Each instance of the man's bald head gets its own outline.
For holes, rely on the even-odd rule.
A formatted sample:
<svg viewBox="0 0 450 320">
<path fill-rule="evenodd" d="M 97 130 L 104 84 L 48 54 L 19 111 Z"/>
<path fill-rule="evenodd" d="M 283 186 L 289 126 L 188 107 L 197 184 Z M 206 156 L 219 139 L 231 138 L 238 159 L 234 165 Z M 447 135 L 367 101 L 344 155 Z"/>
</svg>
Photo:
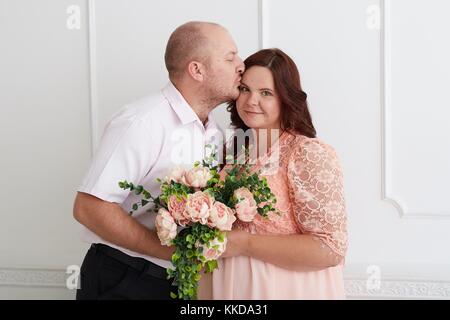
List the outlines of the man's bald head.
<svg viewBox="0 0 450 320">
<path fill-rule="evenodd" d="M 216 23 L 192 21 L 179 26 L 171 35 L 166 46 L 165 57 L 165 61 L 166 67 L 169 73 L 169 77 L 173 80 L 179 77 L 183 72 L 184 67 L 191 61 L 195 60 L 207 64 L 211 42 L 211 37 L 208 32 L 215 29 L 221 29 L 225 30 L 223 27 Z"/>
</svg>

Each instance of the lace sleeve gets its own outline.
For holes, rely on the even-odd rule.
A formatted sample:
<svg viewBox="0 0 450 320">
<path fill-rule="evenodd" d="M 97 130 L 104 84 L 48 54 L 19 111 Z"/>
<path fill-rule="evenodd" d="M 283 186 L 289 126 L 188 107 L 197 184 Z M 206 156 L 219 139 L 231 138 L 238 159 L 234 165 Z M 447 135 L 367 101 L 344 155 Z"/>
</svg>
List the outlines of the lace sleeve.
<svg viewBox="0 0 450 320">
<path fill-rule="evenodd" d="M 347 225 L 346 212 L 343 188 L 343 177 L 338 158 L 333 148 L 317 139 L 307 139 L 296 146 L 290 155 L 287 173 L 290 191 L 290 196 L 294 211 L 296 221 L 304 234 L 314 235 L 314 238 L 320 241 L 324 250 L 334 258 L 337 264 L 344 259 L 347 248 Z"/>
</svg>

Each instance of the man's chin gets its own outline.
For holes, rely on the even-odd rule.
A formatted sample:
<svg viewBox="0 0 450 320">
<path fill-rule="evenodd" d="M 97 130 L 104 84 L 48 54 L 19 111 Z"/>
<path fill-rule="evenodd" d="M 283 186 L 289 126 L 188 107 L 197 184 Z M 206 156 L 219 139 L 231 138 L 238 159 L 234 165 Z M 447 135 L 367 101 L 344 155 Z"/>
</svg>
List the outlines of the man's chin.
<svg viewBox="0 0 450 320">
<path fill-rule="evenodd" d="M 238 88 L 235 88 L 237 89 L 233 92 L 234 93 L 230 95 L 230 100 L 237 100 L 237 99 L 239 96 L 240 92 Z"/>
</svg>

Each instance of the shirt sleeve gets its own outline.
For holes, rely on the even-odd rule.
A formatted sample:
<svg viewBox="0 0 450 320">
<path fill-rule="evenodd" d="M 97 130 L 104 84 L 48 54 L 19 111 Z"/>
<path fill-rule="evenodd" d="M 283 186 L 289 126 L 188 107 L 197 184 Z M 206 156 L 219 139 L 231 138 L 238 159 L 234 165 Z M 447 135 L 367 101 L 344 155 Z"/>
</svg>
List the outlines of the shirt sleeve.
<svg viewBox="0 0 450 320">
<path fill-rule="evenodd" d="M 323 250 L 329 250 L 328 254 L 332 255 L 340 261 L 344 258 L 347 248 L 347 222 L 344 196 L 342 172 L 337 155 L 332 147 L 316 139 L 310 139 L 300 143 L 292 152 L 289 160 L 287 173 L 291 198 L 294 208 L 296 221 L 302 233 L 312 235 L 321 242 Z"/>
<path fill-rule="evenodd" d="M 78 189 L 78 191 L 87 193 L 109 202 L 122 203 L 128 195 L 130 191 L 121 189 L 118 184 L 121 181 L 126 180 L 135 184 L 139 184 L 142 179 L 147 175 L 156 161 L 158 152 L 157 149 L 160 142 L 157 134 L 157 130 L 152 130 L 153 125 L 147 121 L 145 122 L 139 119 L 133 118 L 118 118 L 109 122 L 105 129 L 98 147 L 92 160 L 90 168 L 81 185 Z"/>
</svg>

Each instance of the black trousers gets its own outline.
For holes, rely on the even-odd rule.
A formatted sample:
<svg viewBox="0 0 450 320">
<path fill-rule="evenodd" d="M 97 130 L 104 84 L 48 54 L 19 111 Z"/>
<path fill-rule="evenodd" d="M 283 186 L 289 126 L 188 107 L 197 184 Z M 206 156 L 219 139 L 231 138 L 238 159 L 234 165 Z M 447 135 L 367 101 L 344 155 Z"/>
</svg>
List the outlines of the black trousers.
<svg viewBox="0 0 450 320">
<path fill-rule="evenodd" d="M 134 300 L 142 299 L 163 300 L 169 300 L 171 291 L 177 293 L 177 287 L 172 285 L 173 279 L 167 280 L 167 276 L 166 269 L 141 258 L 132 257 L 118 250 L 102 244 L 93 244 L 88 251 L 83 261 L 80 272 L 81 282 L 76 297 L 77 300 Z"/>
</svg>

